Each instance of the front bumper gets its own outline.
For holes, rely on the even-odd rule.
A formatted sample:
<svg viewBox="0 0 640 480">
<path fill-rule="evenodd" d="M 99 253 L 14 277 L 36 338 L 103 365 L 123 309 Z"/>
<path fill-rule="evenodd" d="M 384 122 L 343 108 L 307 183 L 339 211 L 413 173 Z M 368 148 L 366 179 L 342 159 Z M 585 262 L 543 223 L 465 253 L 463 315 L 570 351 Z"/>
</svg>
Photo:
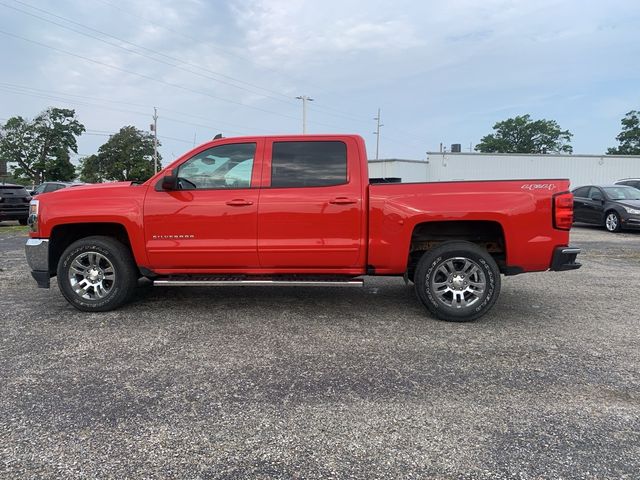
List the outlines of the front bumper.
<svg viewBox="0 0 640 480">
<path fill-rule="evenodd" d="M 577 269 L 581 267 L 582 265 L 576 261 L 576 257 L 581 251 L 581 249 L 572 247 L 556 247 L 553 254 L 550 269 L 552 271 L 564 271 Z"/>
<path fill-rule="evenodd" d="M 627 214 L 621 216 L 621 227 L 625 229 L 640 229 L 640 216 Z"/>
<path fill-rule="evenodd" d="M 23 220 L 28 218 L 29 210 L 29 205 L 13 204 L 3 204 L 0 208 L 0 221 L 5 220 Z"/>
<path fill-rule="evenodd" d="M 50 276 L 49 261 L 49 239 L 30 239 L 27 240 L 25 247 L 25 251 L 28 265 L 31 269 L 31 273 L 40 288 L 49 288 L 51 275 Z"/>
</svg>

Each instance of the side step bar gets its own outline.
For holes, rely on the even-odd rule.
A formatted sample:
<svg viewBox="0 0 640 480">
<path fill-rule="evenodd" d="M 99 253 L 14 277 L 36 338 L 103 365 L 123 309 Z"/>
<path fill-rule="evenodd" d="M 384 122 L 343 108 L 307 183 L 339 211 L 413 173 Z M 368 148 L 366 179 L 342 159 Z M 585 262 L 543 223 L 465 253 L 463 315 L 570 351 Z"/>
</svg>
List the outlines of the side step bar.
<svg viewBox="0 0 640 480">
<path fill-rule="evenodd" d="M 179 277 L 158 278 L 153 281 L 154 286 L 274 286 L 297 287 L 364 287 L 364 280 L 360 278 L 313 278 L 305 279 L 304 277 L 286 278 L 252 277 L 217 277 L 195 276 L 183 276 Z"/>
</svg>

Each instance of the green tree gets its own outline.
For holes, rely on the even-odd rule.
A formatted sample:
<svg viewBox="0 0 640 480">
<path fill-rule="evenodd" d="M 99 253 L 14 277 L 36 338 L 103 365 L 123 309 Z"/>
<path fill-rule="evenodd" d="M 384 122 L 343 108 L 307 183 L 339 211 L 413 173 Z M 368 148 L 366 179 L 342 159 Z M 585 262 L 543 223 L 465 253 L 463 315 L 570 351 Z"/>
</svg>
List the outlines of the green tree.
<svg viewBox="0 0 640 480">
<path fill-rule="evenodd" d="M 631 110 L 633 111 L 628 112 L 621 121 L 622 129 L 620 133 L 616 138 L 619 143 L 618 147 L 609 148 L 607 153 L 613 155 L 640 155 L 640 111 Z"/>
<path fill-rule="evenodd" d="M 106 180 L 126 181 L 133 180 L 144 181 L 151 177 L 154 173 L 153 159 L 154 143 L 153 136 L 132 126 L 125 126 L 117 133 L 111 136 L 108 141 L 99 148 L 97 156 L 90 156 L 83 161 L 80 171 L 80 177 L 87 180 L 94 179 L 99 181 Z M 160 161 L 160 154 L 157 159 Z"/>
<path fill-rule="evenodd" d="M 13 175 L 18 178 L 27 179 L 35 183 L 52 180 L 72 180 L 75 176 L 75 170 L 70 161 L 70 151 L 77 153 L 77 138 L 85 131 L 85 127 L 76 119 L 74 110 L 51 107 L 41 113 L 31 121 L 19 116 L 10 118 L 0 129 L 0 160 L 14 165 Z"/>
<path fill-rule="evenodd" d="M 79 177 L 82 182 L 93 183 L 100 183 L 106 180 L 104 173 L 101 168 L 99 157 L 94 154 L 82 159 L 79 169 Z"/>
<path fill-rule="evenodd" d="M 531 116 L 527 114 L 499 122 L 493 126 L 495 133 L 484 136 L 475 148 L 476 151 L 487 153 L 572 153 L 570 142 L 572 135 L 568 130 L 562 130 L 557 122 L 552 120 L 531 120 Z"/>
</svg>

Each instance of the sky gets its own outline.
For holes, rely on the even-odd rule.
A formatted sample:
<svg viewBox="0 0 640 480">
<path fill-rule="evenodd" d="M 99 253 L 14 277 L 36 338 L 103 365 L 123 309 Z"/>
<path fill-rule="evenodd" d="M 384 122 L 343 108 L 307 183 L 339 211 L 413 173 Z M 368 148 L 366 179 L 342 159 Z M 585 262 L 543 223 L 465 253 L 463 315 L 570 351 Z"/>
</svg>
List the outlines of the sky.
<svg viewBox="0 0 640 480">
<path fill-rule="evenodd" d="M 314 99 L 307 103 L 307 133 L 357 133 L 365 138 L 370 159 L 375 158 L 377 109 L 381 108 L 380 158 L 422 159 L 443 144 L 461 143 L 465 152 L 491 130 L 496 121 L 523 114 L 554 120 L 573 133 L 574 154 L 601 154 L 615 144 L 622 116 L 632 109 L 640 110 L 640 1 L 543 0 L 452 0 L 448 1 L 312 0 L 0 0 L 0 123 L 17 114 L 30 119 L 49 106 L 73 108 L 88 131 L 80 137 L 77 159 L 94 153 L 109 136 L 128 124 L 148 132 L 155 106 L 158 110 L 158 133 L 164 165 L 220 132 L 225 136 L 302 133 L 302 102 L 294 97 L 306 95 Z"/>
</svg>

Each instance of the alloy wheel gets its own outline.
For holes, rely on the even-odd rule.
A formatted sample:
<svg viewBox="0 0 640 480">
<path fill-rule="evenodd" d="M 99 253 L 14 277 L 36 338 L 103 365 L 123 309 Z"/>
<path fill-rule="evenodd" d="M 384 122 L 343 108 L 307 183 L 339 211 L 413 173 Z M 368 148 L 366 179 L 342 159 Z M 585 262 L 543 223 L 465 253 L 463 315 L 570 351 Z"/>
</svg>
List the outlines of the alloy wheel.
<svg viewBox="0 0 640 480">
<path fill-rule="evenodd" d="M 68 271 L 68 279 L 75 294 L 84 299 L 89 300 L 100 300 L 109 294 L 112 290 L 116 282 L 115 271 L 113 265 L 109 259 L 100 253 L 93 251 L 88 251 L 80 254 L 73 259 Z"/>
<path fill-rule="evenodd" d="M 485 274 L 479 265 L 474 261 L 468 258 L 462 257 L 455 257 L 444 260 L 434 268 L 430 281 L 430 287 L 439 302 L 450 308 L 461 309 L 471 308 L 480 301 L 487 287 L 487 280 Z"/>
</svg>

